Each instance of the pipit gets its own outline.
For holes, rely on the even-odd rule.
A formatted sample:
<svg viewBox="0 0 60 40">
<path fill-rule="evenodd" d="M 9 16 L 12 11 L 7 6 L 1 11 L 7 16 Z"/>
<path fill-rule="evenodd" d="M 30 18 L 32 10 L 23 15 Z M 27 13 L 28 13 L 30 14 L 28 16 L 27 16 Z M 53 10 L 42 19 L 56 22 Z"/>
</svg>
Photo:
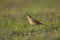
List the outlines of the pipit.
<svg viewBox="0 0 60 40">
<path fill-rule="evenodd" d="M 37 25 L 43 24 L 41 23 L 36 19 L 31 16 L 32 15 L 27 15 L 27 18 L 30 24 L 34 26 L 39 26 Z"/>
</svg>

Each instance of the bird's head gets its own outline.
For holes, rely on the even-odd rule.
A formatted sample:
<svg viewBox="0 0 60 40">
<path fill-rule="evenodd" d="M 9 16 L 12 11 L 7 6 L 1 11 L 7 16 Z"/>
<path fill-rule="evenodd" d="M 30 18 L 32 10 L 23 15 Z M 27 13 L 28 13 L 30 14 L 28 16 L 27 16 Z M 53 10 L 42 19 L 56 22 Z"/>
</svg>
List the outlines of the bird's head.
<svg viewBox="0 0 60 40">
<path fill-rule="evenodd" d="M 33 17 L 29 14 L 27 14 L 26 16 L 27 18 L 31 18 Z"/>
</svg>

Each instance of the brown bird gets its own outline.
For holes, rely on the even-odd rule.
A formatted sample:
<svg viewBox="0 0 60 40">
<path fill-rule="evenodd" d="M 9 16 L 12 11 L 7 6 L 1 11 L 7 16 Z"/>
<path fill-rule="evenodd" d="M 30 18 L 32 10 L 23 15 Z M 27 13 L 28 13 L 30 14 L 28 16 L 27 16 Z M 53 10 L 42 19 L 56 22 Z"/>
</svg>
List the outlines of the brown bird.
<svg viewBox="0 0 60 40">
<path fill-rule="evenodd" d="M 43 24 L 41 23 L 36 19 L 32 17 L 32 16 L 28 14 L 27 17 L 28 20 L 31 25 L 36 26 L 40 24 Z"/>
<path fill-rule="evenodd" d="M 45 28 L 48 29 L 48 30 L 45 30 L 48 31 L 49 30 L 50 32 L 52 29 L 50 26 L 49 28 L 48 25 L 46 25 L 40 22 L 36 19 L 31 16 L 32 15 L 27 15 L 27 18 L 30 24 L 37 27 L 39 25 L 44 25 L 48 27 Z"/>
</svg>

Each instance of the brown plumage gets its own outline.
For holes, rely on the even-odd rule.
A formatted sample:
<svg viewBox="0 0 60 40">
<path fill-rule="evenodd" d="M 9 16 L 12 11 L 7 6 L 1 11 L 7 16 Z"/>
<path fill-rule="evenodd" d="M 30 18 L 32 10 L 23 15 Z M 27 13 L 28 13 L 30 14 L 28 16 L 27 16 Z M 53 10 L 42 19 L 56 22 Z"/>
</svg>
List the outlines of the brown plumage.
<svg viewBox="0 0 60 40">
<path fill-rule="evenodd" d="M 36 26 L 40 24 L 43 24 L 41 23 L 36 19 L 31 16 L 32 15 L 27 15 L 27 18 L 30 24 Z"/>
</svg>

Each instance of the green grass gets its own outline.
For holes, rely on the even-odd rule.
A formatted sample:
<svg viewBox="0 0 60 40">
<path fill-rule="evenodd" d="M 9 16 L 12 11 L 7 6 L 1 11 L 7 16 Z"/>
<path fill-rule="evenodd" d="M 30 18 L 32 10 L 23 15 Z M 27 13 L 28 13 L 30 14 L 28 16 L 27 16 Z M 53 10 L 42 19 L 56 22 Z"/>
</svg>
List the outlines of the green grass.
<svg viewBox="0 0 60 40">
<path fill-rule="evenodd" d="M 60 1 L 58 0 L 45 0 L 47 1 L 41 0 L 36 0 L 38 1 L 34 0 L 32 1 L 28 0 L 24 1 L 20 0 L 13 1 L 15 0 L 8 1 L 10 0 L 2 0 L 4 1 L 1 0 L 0 3 L 0 40 L 60 40 Z M 27 13 L 32 15 L 32 17 L 33 17 L 40 21 L 41 22 L 45 24 L 47 24 L 45 25 L 38 25 L 37 27 L 35 26 L 30 25 L 26 18 L 26 13 L 29 12 Z M 48 25 L 49 26 L 45 26 L 47 25 Z M 50 29 L 51 28 L 53 29 Z"/>
</svg>

